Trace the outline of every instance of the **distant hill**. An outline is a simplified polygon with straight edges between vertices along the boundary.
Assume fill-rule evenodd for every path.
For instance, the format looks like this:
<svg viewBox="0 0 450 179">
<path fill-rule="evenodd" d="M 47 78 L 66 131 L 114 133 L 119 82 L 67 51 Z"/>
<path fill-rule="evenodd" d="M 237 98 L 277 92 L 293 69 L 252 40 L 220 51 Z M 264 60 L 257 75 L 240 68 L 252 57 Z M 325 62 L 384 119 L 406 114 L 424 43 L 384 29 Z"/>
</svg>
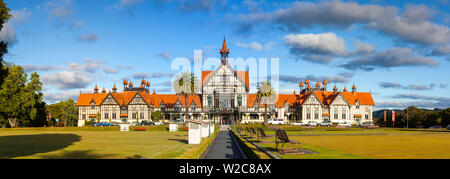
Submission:
<svg viewBox="0 0 450 179">
<path fill-rule="evenodd" d="M 373 111 L 373 118 L 377 118 L 379 119 L 384 118 L 384 110 L 376 110 L 378 111 Z M 438 112 L 444 109 L 435 108 L 433 109 L 424 109 L 422 110 L 429 111 L 436 111 Z M 392 111 L 393 110 L 386 110 L 387 117 L 390 118 Z M 404 109 L 394 109 L 396 112 L 397 113 L 403 112 Z"/>
</svg>

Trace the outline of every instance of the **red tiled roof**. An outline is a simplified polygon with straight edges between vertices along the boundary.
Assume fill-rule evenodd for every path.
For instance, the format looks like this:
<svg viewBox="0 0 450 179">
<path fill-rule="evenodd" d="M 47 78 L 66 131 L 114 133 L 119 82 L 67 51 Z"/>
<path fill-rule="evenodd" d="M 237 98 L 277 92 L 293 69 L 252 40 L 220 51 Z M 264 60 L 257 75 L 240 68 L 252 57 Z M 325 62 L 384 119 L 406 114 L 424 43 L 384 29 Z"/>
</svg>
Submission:
<svg viewBox="0 0 450 179">
<path fill-rule="evenodd" d="M 373 101 L 372 97 L 370 93 L 362 92 L 340 92 L 336 93 L 329 91 L 315 91 L 311 93 L 301 94 L 279 94 L 276 103 L 276 107 L 283 107 L 287 101 L 291 107 L 296 104 L 303 104 L 306 98 L 313 94 L 325 105 L 330 105 L 335 98 L 341 93 L 346 100 L 351 104 L 354 105 L 357 99 L 361 105 L 375 105 Z M 256 94 L 248 94 L 248 107 L 254 107 L 256 100 Z M 264 107 L 264 104 L 260 104 L 260 107 Z"/>
</svg>

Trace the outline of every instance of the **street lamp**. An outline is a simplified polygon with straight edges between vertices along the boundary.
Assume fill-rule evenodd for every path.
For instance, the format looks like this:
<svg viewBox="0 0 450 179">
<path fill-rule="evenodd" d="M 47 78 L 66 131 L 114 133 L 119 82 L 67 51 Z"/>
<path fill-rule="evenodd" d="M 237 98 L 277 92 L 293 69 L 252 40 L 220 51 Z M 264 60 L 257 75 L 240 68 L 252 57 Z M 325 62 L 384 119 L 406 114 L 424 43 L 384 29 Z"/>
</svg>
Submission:
<svg viewBox="0 0 450 179">
<path fill-rule="evenodd" d="M 211 113 L 211 109 L 209 109 L 208 117 L 209 119 L 209 135 L 208 136 L 212 135 L 211 134 L 211 115 L 210 117 Z"/>
</svg>

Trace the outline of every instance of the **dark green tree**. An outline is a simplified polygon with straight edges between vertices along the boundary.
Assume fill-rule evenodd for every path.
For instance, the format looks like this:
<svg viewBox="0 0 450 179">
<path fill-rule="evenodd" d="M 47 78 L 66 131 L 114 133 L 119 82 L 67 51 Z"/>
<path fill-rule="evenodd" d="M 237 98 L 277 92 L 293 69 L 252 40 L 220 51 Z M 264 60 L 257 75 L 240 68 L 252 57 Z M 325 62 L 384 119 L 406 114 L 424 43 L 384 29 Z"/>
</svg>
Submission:
<svg viewBox="0 0 450 179">
<path fill-rule="evenodd" d="M 152 119 L 152 121 L 160 121 L 161 119 L 162 114 L 161 111 L 155 111 L 151 113 Z"/>
<path fill-rule="evenodd" d="M 5 53 L 6 55 L 7 51 L 7 47 L 8 43 L 3 41 L 0 41 L 0 86 L 2 85 L 3 81 L 3 80 L 6 76 L 7 70 L 6 70 L 3 68 L 4 64 L 3 65 L 4 61 L 3 58 Z M 9 13 L 10 9 L 8 8 L 7 7 L 7 3 L 4 3 L 3 0 L 0 0 L 0 30 L 3 29 L 3 25 L 9 20 L 11 16 Z"/>
<path fill-rule="evenodd" d="M 6 119 L 11 127 L 15 127 L 20 123 L 18 122 L 25 123 L 23 121 L 26 115 L 30 115 L 26 113 L 31 111 L 28 109 L 31 103 L 29 97 L 30 95 L 26 93 L 30 91 L 27 86 L 27 74 L 23 70 L 22 66 L 4 66 L 3 68 L 8 70 L 8 75 L 5 77 L 4 82 L 1 86 L 0 91 L 0 112 Z"/>
<path fill-rule="evenodd" d="M 442 110 L 438 113 L 440 113 L 441 120 L 441 124 L 445 127 L 448 125 L 450 125 L 450 108 L 449 108 Z"/>
</svg>

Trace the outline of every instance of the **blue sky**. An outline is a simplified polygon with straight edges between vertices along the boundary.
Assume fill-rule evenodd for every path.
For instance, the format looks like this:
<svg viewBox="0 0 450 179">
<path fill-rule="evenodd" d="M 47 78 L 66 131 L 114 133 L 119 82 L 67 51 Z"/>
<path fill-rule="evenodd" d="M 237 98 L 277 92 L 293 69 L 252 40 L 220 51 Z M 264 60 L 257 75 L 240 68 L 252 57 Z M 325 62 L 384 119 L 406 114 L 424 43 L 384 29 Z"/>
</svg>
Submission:
<svg viewBox="0 0 450 179">
<path fill-rule="evenodd" d="M 94 0 L 5 0 L 14 16 L 0 34 L 0 39 L 10 42 L 9 53 L 5 56 L 6 61 L 23 66 L 27 72 L 38 72 L 44 84 L 45 102 L 52 103 L 69 98 L 76 99 L 80 91 L 90 91 L 96 84 L 109 90 L 114 83 L 121 89 L 123 79 L 130 79 L 136 84 L 145 76 L 157 93 L 172 93 L 170 81 L 176 70 L 171 70 L 172 60 L 177 57 L 193 58 L 194 50 L 202 49 L 207 57 L 219 57 L 218 51 L 225 35 L 230 51 L 230 57 L 243 58 L 278 57 L 280 61 L 280 87 L 283 93 L 291 93 L 298 88 L 298 83 L 308 77 L 313 83 L 327 78 L 331 87 L 336 84 L 339 89 L 349 88 L 355 83 L 359 91 L 371 91 L 377 108 L 402 108 L 411 105 L 429 108 L 450 108 L 449 86 L 450 82 L 450 1 L 445 0 L 431 1 L 285 1 L 251 0 L 238 1 L 226 0 Z"/>
</svg>

